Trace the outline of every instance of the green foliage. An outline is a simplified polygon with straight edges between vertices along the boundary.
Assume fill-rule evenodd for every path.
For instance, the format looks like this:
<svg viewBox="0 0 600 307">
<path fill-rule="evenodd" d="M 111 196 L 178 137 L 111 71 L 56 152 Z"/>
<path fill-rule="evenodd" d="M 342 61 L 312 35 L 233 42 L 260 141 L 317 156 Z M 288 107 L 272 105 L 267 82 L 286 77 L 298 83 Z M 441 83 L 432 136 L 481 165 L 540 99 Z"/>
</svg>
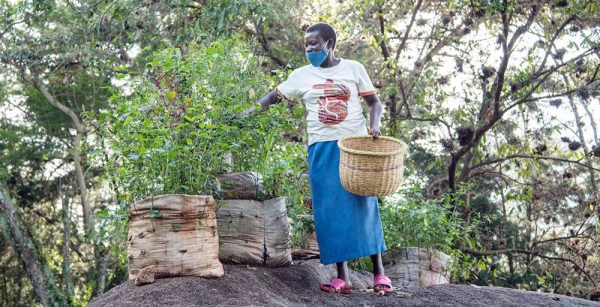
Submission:
<svg viewBox="0 0 600 307">
<path fill-rule="evenodd" d="M 133 93 L 129 95 L 122 94 L 115 90 L 111 99 L 115 107 L 100 113 L 96 125 L 99 136 L 98 144 L 106 146 L 103 152 L 96 151 L 91 155 L 97 158 L 103 153 L 109 181 L 113 183 L 123 197 L 137 199 L 151 195 L 175 193 L 192 194 L 213 194 L 219 191 L 214 176 L 230 165 L 223 163 L 223 155 L 232 154 L 236 171 L 268 171 L 271 153 L 289 125 L 283 106 L 273 108 L 274 116 L 259 116 L 256 121 L 232 123 L 229 118 L 247 108 L 258 99 L 257 93 L 265 93 L 270 83 L 260 69 L 261 59 L 250 54 L 248 48 L 234 39 L 207 44 L 191 43 L 187 55 L 178 48 L 170 47 L 152 54 L 150 74 L 133 79 L 131 85 Z"/>
<path fill-rule="evenodd" d="M 96 216 L 98 232 L 94 235 L 97 240 L 113 243 L 107 247 L 108 251 L 115 257 L 114 262 L 114 270 L 110 272 L 107 277 L 106 289 L 102 290 L 107 291 L 111 288 L 129 280 L 127 261 L 127 234 L 129 218 L 128 207 L 126 201 L 119 201 L 117 208 L 108 208 L 97 211 Z"/>
<path fill-rule="evenodd" d="M 384 198 L 380 206 L 380 211 L 385 237 L 386 244 L 391 251 L 401 247 L 419 247 L 435 249 L 444 252 L 450 252 L 461 235 L 463 229 L 459 217 L 452 204 L 450 198 L 434 199 L 426 199 L 420 192 L 418 188 L 411 188 L 400 191 L 401 199 L 397 200 Z"/>
</svg>

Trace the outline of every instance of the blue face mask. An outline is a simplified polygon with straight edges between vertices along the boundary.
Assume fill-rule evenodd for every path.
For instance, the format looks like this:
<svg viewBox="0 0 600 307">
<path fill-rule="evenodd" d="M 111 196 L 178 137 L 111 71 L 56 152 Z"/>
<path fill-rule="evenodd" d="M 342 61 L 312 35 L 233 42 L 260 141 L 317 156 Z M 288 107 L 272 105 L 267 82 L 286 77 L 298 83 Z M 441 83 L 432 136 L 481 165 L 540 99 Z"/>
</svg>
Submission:
<svg viewBox="0 0 600 307">
<path fill-rule="evenodd" d="M 307 52 L 306 55 L 310 63 L 315 67 L 320 67 L 322 63 L 327 59 L 328 54 L 325 50 L 327 46 L 327 44 L 321 49 L 322 50 L 316 51 Z"/>
</svg>

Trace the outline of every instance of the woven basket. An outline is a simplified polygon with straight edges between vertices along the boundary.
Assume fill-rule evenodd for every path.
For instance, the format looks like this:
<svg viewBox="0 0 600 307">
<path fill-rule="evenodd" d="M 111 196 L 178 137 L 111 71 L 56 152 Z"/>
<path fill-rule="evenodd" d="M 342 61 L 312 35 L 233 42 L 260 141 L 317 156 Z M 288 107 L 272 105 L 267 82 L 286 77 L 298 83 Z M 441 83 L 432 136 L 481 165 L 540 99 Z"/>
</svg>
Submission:
<svg viewBox="0 0 600 307">
<path fill-rule="evenodd" d="M 403 177 L 403 157 L 407 150 L 408 146 L 403 142 L 394 138 L 381 136 L 374 140 L 369 136 L 351 136 L 338 140 L 338 146 L 340 149 L 340 162 L 339 169 L 341 182 L 345 189 L 354 194 L 365 196 L 383 196 L 392 194 L 398 190 L 401 184 Z"/>
</svg>

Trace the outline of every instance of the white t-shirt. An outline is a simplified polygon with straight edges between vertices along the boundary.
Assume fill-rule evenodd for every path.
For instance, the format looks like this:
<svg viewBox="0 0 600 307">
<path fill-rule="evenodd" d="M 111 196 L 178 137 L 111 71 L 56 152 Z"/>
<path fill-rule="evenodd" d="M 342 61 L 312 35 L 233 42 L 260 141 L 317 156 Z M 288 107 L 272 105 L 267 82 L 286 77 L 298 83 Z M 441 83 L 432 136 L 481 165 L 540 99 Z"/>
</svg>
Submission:
<svg viewBox="0 0 600 307">
<path fill-rule="evenodd" d="M 366 120 L 359 97 L 375 94 L 375 89 L 363 65 L 353 60 L 340 59 L 340 64 L 329 68 L 314 67 L 308 64 L 293 71 L 284 82 L 279 85 L 276 89 L 279 94 L 286 99 L 301 98 L 307 108 L 308 145 L 318 142 L 337 140 L 343 137 L 354 135 L 367 135 Z"/>
</svg>

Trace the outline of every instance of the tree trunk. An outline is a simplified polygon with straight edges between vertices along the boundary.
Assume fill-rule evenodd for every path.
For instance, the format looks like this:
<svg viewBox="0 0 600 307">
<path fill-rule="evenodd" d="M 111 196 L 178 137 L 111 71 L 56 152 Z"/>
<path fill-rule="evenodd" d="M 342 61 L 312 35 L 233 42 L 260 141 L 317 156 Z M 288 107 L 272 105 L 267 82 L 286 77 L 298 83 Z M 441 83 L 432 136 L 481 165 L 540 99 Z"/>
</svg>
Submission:
<svg viewBox="0 0 600 307">
<path fill-rule="evenodd" d="M 94 266 L 92 270 L 93 279 L 92 293 L 92 297 L 96 297 L 102 294 L 106 286 L 107 268 L 107 263 L 106 254 L 107 252 L 105 248 L 102 244 L 94 244 Z"/>
<path fill-rule="evenodd" d="M 586 138 L 582 128 L 583 126 L 581 121 L 582 117 L 580 116 L 574 101 L 570 96 L 567 100 L 571 108 L 575 118 L 575 122 L 577 129 L 577 134 L 581 142 L 581 146 L 582 146 L 585 153 L 587 153 L 591 151 L 588 146 Z M 597 190 L 596 180 L 595 175 L 595 171 L 591 168 L 593 168 L 592 161 L 588 158 L 584 159 L 584 163 L 587 167 L 590 175 L 590 181 L 592 190 L 591 193 L 594 194 Z"/>
<path fill-rule="evenodd" d="M 43 306 L 68 306 L 63 295 L 57 287 L 52 275 L 51 270 L 38 251 L 34 239 L 24 225 L 22 221 L 17 207 L 9 195 L 8 191 L 5 186 L 0 185 L 0 229 L 9 233 L 11 238 L 14 249 L 22 263 L 30 279 L 34 289 L 40 301 Z"/>
<path fill-rule="evenodd" d="M 63 258 L 62 273 L 63 282 L 65 289 L 67 300 L 73 297 L 74 290 L 73 283 L 71 278 L 70 257 L 70 246 L 69 248 L 70 240 L 70 209 L 69 205 L 70 199 L 70 194 L 64 198 L 63 203 L 62 215 L 63 227 L 63 239 L 62 254 Z"/>
<path fill-rule="evenodd" d="M 77 183 L 79 187 L 81 197 L 81 201 L 83 209 L 84 224 L 86 230 L 90 230 L 92 227 L 92 213 L 91 206 L 87 197 L 87 190 L 81 156 L 81 140 L 85 134 L 83 131 L 82 124 L 79 122 L 73 124 L 80 127 L 75 130 L 77 130 L 77 134 L 74 139 L 73 159 L 74 163 Z"/>
<path fill-rule="evenodd" d="M 7 288 L 8 286 L 7 273 L 4 266 L 1 266 L 2 270 L 3 282 L 1 286 L 2 288 L 3 299 L 2 306 L 9 305 L 9 294 Z M 1 216 L 0 218 L 1 220 Z"/>
<path fill-rule="evenodd" d="M 81 140 L 86 134 L 86 130 L 84 125 L 77 115 L 70 109 L 58 101 L 57 101 L 40 80 L 31 77 L 26 72 L 22 72 L 21 75 L 23 79 L 37 89 L 52 106 L 62 112 L 70 118 L 72 122 L 72 125 L 76 132 L 73 143 L 73 161 L 83 209 L 84 226 L 86 230 L 92 229 L 92 212 L 91 207 L 87 198 L 87 191 L 81 157 Z"/>
</svg>

